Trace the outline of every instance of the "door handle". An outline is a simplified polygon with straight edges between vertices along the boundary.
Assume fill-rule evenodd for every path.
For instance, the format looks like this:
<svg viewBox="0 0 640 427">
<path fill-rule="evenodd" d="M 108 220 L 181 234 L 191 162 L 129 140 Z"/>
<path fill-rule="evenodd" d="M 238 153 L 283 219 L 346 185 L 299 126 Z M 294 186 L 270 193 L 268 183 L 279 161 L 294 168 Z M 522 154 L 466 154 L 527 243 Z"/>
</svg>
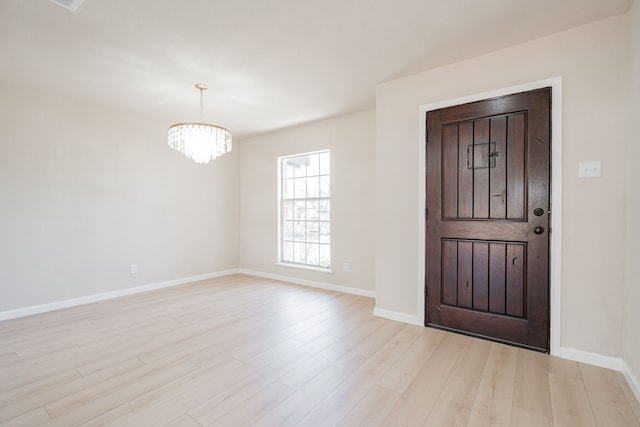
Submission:
<svg viewBox="0 0 640 427">
<path fill-rule="evenodd" d="M 540 226 L 536 226 L 534 229 L 534 233 L 537 234 L 541 234 L 545 231 L 544 227 Z"/>
</svg>

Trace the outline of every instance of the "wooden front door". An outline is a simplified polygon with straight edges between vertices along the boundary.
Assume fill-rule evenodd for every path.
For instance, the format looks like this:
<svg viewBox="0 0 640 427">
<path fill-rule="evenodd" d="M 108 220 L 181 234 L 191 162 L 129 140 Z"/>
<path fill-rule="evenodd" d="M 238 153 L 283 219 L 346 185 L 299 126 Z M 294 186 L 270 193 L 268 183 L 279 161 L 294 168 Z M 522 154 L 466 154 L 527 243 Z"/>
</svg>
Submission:
<svg viewBox="0 0 640 427">
<path fill-rule="evenodd" d="M 546 88 L 427 112 L 427 143 L 426 296 L 426 325 L 449 329 L 547 351 L 549 347 L 549 240 L 550 194 L 550 88 Z"/>
</svg>

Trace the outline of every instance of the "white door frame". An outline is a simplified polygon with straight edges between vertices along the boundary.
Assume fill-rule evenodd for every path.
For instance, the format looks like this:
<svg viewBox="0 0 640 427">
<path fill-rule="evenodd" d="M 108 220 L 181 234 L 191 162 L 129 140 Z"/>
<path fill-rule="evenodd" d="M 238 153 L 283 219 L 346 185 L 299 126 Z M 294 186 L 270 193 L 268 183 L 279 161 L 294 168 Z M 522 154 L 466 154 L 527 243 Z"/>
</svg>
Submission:
<svg viewBox="0 0 640 427">
<path fill-rule="evenodd" d="M 419 157 L 419 213 L 418 240 L 419 250 L 418 275 L 419 279 L 418 288 L 418 317 L 425 325 L 425 247 L 426 229 L 425 225 L 426 193 L 425 179 L 426 175 L 426 155 L 425 132 L 426 115 L 428 111 L 506 95 L 548 87 L 552 87 L 551 114 L 551 178 L 552 190 L 551 195 L 550 242 L 550 354 L 557 355 L 561 347 L 560 339 L 561 333 L 561 287 L 562 199 L 562 77 L 555 77 L 547 79 L 523 84 L 419 106 Z"/>
</svg>

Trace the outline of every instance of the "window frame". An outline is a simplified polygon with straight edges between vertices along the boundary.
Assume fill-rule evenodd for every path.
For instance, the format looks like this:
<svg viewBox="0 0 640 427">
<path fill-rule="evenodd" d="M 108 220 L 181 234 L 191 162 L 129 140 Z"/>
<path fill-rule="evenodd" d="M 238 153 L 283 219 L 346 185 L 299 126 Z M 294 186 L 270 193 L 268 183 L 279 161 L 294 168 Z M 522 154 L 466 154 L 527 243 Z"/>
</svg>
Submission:
<svg viewBox="0 0 640 427">
<path fill-rule="evenodd" d="M 277 265 L 308 270 L 313 270 L 323 272 L 333 273 L 332 265 L 331 222 L 331 149 L 325 149 L 314 151 L 277 157 Z M 310 243 L 319 245 L 318 251 L 322 245 L 328 247 L 328 252 L 329 266 L 325 266 L 285 260 L 283 255 L 283 248 L 285 241 L 285 237 L 283 228 L 285 221 L 294 221 L 283 218 L 283 207 L 286 201 L 293 202 L 294 205 L 299 202 L 304 202 L 306 211 L 306 202 L 311 201 L 321 202 L 327 200 L 329 205 L 328 212 L 328 221 L 322 220 L 318 217 L 317 221 L 302 220 L 305 224 L 305 236 L 304 245 Z M 304 176 L 296 177 L 283 177 L 283 171 L 285 163 L 288 159 L 302 158 L 315 155 L 321 155 L 326 154 L 329 156 L 329 167 L 327 173 L 323 173 L 318 164 L 318 175 L 308 175 L 305 170 Z M 285 199 L 284 190 L 285 184 L 285 180 L 292 181 L 295 179 L 305 178 L 305 186 L 308 186 L 308 178 L 313 178 L 318 177 L 319 184 L 322 176 L 329 177 L 328 190 L 328 196 L 322 196 L 320 189 L 316 197 L 309 197 L 305 189 L 305 197 L 296 197 L 295 190 L 293 196 Z M 317 222 L 319 231 L 321 223 L 329 223 L 328 242 L 320 242 L 320 235 L 317 242 L 308 241 L 306 227 L 309 222 Z M 318 257 L 319 264 L 322 264 L 320 251 Z M 296 240 L 291 240 L 292 245 Z"/>
</svg>

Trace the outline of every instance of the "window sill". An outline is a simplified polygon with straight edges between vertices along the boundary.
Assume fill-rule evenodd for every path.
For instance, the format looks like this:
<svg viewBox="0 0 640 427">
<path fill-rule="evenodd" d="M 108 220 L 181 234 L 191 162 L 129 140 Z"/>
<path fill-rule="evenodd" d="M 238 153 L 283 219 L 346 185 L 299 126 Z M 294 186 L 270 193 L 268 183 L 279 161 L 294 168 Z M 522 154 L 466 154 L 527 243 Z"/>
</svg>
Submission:
<svg viewBox="0 0 640 427">
<path fill-rule="evenodd" d="M 309 266 L 297 264 L 278 262 L 276 262 L 275 265 L 285 267 L 298 269 L 314 271 L 324 273 L 332 274 L 335 272 L 330 268 L 326 268 Z"/>
</svg>

